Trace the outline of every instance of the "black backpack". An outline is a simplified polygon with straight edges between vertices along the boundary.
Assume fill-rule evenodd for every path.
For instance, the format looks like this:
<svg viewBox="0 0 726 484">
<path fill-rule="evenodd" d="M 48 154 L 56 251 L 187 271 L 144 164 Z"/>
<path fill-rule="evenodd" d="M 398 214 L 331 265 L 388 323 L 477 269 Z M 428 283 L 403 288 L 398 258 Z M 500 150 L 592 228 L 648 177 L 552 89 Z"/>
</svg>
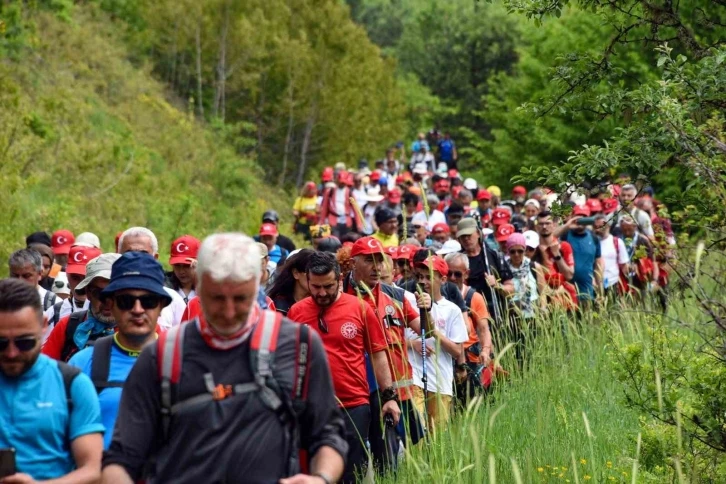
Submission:
<svg viewBox="0 0 726 484">
<path fill-rule="evenodd" d="M 91 371 L 91 379 L 99 395 L 104 388 L 123 388 L 124 381 L 109 381 L 110 362 L 114 336 L 111 335 L 99 338 L 93 343 L 93 348 Z"/>
<path fill-rule="evenodd" d="M 88 310 L 82 310 L 73 313 L 70 315 L 68 323 L 66 327 L 64 345 L 61 351 L 60 361 L 64 362 L 68 362 L 72 356 L 80 350 L 75 344 L 74 339 L 74 335 L 79 325 L 87 319 Z M 88 346 L 93 345 L 93 340 L 89 337 Z"/>
<path fill-rule="evenodd" d="M 75 379 L 82 371 L 78 368 L 58 360 L 57 364 L 63 380 L 68 414 L 68 422 L 66 430 L 66 436 L 70 436 L 70 423 L 73 407 L 73 403 L 71 389 L 72 384 Z M 70 445 L 68 445 L 69 449 Z"/>
</svg>

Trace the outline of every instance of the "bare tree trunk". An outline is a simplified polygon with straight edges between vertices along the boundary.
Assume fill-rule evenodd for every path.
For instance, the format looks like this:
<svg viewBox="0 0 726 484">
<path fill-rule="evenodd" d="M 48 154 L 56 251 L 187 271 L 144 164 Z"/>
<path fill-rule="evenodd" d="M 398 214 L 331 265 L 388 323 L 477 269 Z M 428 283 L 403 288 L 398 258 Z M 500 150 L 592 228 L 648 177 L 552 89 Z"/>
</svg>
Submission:
<svg viewBox="0 0 726 484">
<path fill-rule="evenodd" d="M 266 101 L 265 90 L 265 84 L 267 75 L 264 71 L 260 77 L 259 90 L 260 96 L 257 104 L 255 118 L 257 141 L 256 149 L 257 153 L 258 162 L 262 162 L 262 153 L 264 145 L 264 110 Z"/>
<path fill-rule="evenodd" d="M 226 99 L 225 92 L 226 74 L 226 49 L 227 35 L 229 23 L 229 7 L 225 1 L 224 8 L 222 32 L 220 36 L 219 55 L 219 59 L 217 67 L 217 85 L 215 97 L 215 107 L 214 111 L 215 117 L 219 117 L 223 122 L 225 118 L 225 105 Z"/>
<path fill-rule="evenodd" d="M 204 119 L 203 92 L 202 65 L 201 34 L 201 15 L 196 27 L 195 37 L 196 47 L 196 63 L 197 85 L 198 110 L 200 118 Z"/>
<path fill-rule="evenodd" d="M 305 126 L 301 152 L 300 162 L 297 176 L 296 185 L 298 187 L 302 186 L 304 177 L 307 167 L 307 157 L 310 145 L 313 130 L 315 125 L 317 114 L 317 100 L 313 100 L 310 110 L 310 113 Z"/>
<path fill-rule="evenodd" d="M 294 122 L 294 82 L 292 76 L 292 68 L 290 64 L 288 64 L 288 74 L 289 78 L 288 93 L 288 102 L 289 106 L 288 119 L 288 127 L 285 140 L 283 160 L 282 168 L 280 172 L 279 185 L 284 186 L 288 161 L 291 145 Z"/>
</svg>

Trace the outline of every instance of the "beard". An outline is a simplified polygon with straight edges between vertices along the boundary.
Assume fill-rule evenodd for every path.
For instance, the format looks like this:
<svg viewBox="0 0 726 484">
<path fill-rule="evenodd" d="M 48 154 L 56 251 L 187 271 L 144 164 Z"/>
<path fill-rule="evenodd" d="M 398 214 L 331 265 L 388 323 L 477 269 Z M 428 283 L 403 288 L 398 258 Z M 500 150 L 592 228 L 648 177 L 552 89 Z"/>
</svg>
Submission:
<svg viewBox="0 0 726 484">
<path fill-rule="evenodd" d="M 33 351 L 32 353 L 20 353 L 18 357 L 14 358 L 0 358 L 0 373 L 9 378 L 18 378 L 30 370 L 37 360 L 40 354 L 40 346 L 38 346 L 37 351 Z M 8 365 L 14 365 L 12 366 L 20 365 L 16 368 L 9 368 Z"/>
<path fill-rule="evenodd" d="M 315 302 L 317 306 L 322 307 L 329 307 L 335 300 L 336 295 L 328 295 L 324 296 L 313 296 Z"/>
</svg>

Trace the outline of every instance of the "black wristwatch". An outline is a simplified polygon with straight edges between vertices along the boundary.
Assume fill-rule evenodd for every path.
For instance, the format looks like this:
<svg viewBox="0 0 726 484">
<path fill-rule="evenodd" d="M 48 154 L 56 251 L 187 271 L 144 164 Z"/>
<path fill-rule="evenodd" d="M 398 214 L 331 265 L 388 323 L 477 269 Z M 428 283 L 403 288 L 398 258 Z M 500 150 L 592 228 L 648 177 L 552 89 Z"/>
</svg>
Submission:
<svg viewBox="0 0 726 484">
<path fill-rule="evenodd" d="M 463 371 L 468 369 L 467 365 L 465 364 L 456 364 L 456 370 Z"/>
<path fill-rule="evenodd" d="M 556 261 L 560 261 L 562 258 L 562 256 L 560 255 L 556 256 L 553 256 L 553 260 Z"/>
<path fill-rule="evenodd" d="M 394 387 L 390 387 L 380 391 L 381 399 L 384 404 L 390 401 L 394 401 L 399 402 L 397 391 Z"/>
<path fill-rule="evenodd" d="M 321 472 L 317 472 L 312 474 L 313 477 L 318 477 L 322 479 L 325 483 L 326 484 L 334 484 L 334 481 L 326 474 Z"/>
</svg>

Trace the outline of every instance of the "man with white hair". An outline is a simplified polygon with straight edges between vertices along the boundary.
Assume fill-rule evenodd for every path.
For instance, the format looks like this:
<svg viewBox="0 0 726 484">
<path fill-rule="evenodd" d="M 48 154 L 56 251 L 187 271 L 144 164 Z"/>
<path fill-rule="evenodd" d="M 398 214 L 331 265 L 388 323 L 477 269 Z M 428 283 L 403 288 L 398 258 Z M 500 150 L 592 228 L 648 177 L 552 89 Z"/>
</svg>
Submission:
<svg viewBox="0 0 726 484">
<path fill-rule="evenodd" d="M 215 234 L 205 240 L 199 249 L 196 285 L 203 313 L 187 324 L 174 327 L 142 351 L 124 385 L 117 422 L 111 445 L 104 458 L 103 482 L 130 484 L 144 477 L 144 469 L 151 457 L 156 456 L 152 475 L 155 481 L 176 483 L 229 482 L 333 483 L 342 475 L 347 447 L 342 416 L 338 410 L 324 348 L 319 337 L 307 327 L 292 323 L 280 314 L 261 309 L 256 302 L 261 270 L 259 249 L 252 239 L 241 234 Z M 310 476 L 300 475 L 299 449 L 306 450 L 310 460 Z"/>
<path fill-rule="evenodd" d="M 626 212 L 630 215 L 637 225 L 638 232 L 645 236 L 650 240 L 654 240 L 654 232 L 649 214 L 636 206 L 634 202 L 638 194 L 638 190 L 636 186 L 631 184 L 627 184 L 622 187 L 619 198 L 622 210 Z M 620 227 L 622 218 L 619 212 L 616 215 L 616 225 Z"/>
<path fill-rule="evenodd" d="M 159 255 L 157 238 L 152 231 L 144 227 L 132 227 L 123 232 L 119 239 L 118 246 L 118 253 L 123 254 L 127 252 L 144 252 L 149 254 L 158 260 Z M 161 329 L 166 330 L 181 323 L 186 307 L 184 300 L 176 291 L 170 288 L 165 288 L 172 299 L 172 302 L 162 310 L 158 323 Z"/>
</svg>

